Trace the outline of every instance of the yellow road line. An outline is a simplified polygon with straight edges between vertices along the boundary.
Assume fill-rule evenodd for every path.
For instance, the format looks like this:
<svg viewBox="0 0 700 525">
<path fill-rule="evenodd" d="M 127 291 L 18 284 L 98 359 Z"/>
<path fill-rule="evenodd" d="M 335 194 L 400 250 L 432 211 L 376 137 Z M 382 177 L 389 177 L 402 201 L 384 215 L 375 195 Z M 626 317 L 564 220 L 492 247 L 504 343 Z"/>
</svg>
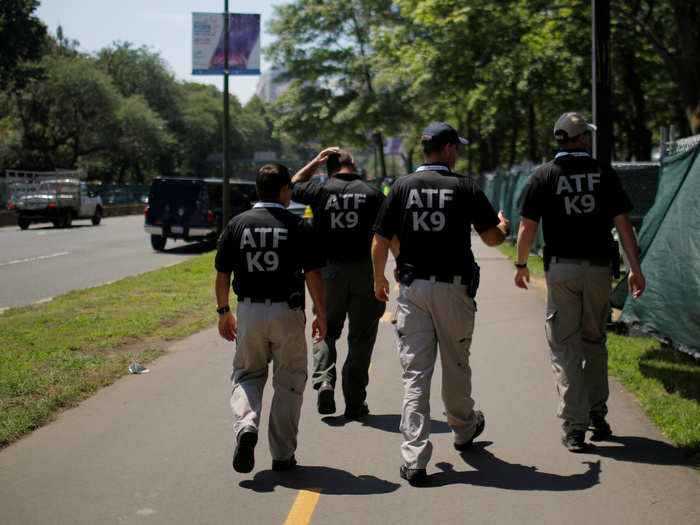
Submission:
<svg viewBox="0 0 700 525">
<path fill-rule="evenodd" d="M 285 525 L 308 525 L 321 493 L 322 489 L 318 488 L 319 489 L 300 490 L 290 511 L 284 524 Z"/>
<path fill-rule="evenodd" d="M 392 316 L 392 312 L 385 312 L 382 316 L 379 321 L 382 322 L 390 322 Z"/>
</svg>

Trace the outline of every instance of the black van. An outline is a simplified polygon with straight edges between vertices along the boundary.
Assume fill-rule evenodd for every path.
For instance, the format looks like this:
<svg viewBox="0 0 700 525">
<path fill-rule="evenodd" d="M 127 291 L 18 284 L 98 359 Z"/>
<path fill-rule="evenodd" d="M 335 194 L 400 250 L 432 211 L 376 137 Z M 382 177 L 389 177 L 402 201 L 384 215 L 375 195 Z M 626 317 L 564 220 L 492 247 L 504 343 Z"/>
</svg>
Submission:
<svg viewBox="0 0 700 525">
<path fill-rule="evenodd" d="M 145 212 L 145 232 L 150 235 L 152 247 L 160 252 L 164 249 L 168 238 L 189 241 L 204 241 L 215 242 L 222 229 L 222 179 L 195 179 L 158 177 L 152 183 Z M 257 199 L 254 181 L 232 181 L 230 187 L 231 216 L 234 216 L 250 208 Z"/>
</svg>

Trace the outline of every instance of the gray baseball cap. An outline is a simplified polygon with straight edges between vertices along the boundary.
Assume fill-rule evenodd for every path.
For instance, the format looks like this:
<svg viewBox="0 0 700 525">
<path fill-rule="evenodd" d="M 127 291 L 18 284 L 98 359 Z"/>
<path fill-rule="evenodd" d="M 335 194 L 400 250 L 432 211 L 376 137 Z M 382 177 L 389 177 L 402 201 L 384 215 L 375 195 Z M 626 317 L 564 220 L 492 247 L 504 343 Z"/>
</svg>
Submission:
<svg viewBox="0 0 700 525">
<path fill-rule="evenodd" d="M 587 123 L 583 117 L 579 113 L 573 112 L 567 112 L 560 116 L 554 126 L 554 138 L 559 141 L 570 139 L 588 131 L 594 131 L 597 129 L 595 125 Z"/>
</svg>

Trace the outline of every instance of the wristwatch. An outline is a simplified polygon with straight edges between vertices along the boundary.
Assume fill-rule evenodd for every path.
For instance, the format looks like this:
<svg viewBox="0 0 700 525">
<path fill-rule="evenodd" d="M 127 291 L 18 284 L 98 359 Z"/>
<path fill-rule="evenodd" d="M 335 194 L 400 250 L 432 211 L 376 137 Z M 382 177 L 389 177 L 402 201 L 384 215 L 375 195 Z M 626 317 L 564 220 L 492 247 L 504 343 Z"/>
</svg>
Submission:
<svg viewBox="0 0 700 525">
<path fill-rule="evenodd" d="M 226 305 L 221 307 L 217 306 L 216 311 L 219 315 L 226 313 L 230 311 L 230 309 L 229 305 Z"/>
<path fill-rule="evenodd" d="M 514 266 L 518 269 L 525 269 L 527 268 L 527 264 L 520 264 L 516 262 L 515 261 Z"/>
</svg>

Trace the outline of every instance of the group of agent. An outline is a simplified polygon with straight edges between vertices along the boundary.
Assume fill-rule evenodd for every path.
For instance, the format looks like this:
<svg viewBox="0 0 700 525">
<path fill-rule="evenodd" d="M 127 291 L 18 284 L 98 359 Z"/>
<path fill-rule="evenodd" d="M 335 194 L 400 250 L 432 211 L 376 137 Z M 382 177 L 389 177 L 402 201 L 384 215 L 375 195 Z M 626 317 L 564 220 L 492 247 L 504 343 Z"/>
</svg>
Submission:
<svg viewBox="0 0 700 525">
<path fill-rule="evenodd" d="M 312 385 L 318 392 L 317 406 L 319 414 L 335 414 L 336 343 L 348 318 L 348 354 L 341 373 L 346 418 L 360 418 L 369 413 L 366 397 L 370 359 L 390 287 L 385 271 L 390 250 L 397 261 L 395 277 L 400 283 L 395 321 L 404 392 L 400 428 L 402 435 L 400 476 L 414 486 L 428 482 L 426 468 L 431 456 L 429 398 L 431 379 L 439 351 L 442 368 L 442 396 L 456 451 L 466 452 L 485 427 L 484 413 L 473 408 L 469 355 L 474 327 L 479 271 L 471 249 L 471 226 L 487 246 L 497 246 L 505 239 L 509 224 L 502 211 L 497 213 L 472 178 L 453 172 L 460 144 L 467 143 L 449 123 L 433 122 L 420 137 L 425 161 L 415 172 L 397 179 L 386 196 L 363 181 L 349 152 L 328 147 L 292 177 L 285 166 L 270 163 L 259 170 L 256 185 L 260 201 L 252 209 L 233 218 L 221 234 L 216 259 L 216 291 L 220 336 L 237 343 L 233 364 L 231 405 L 236 443 L 232 468 L 241 473 L 253 470 L 264 386 L 272 360 L 274 394 L 270 411 L 268 439 L 275 472 L 294 468 L 299 416 L 307 373 L 307 349 L 304 333 L 304 281 L 313 302 L 312 338 L 313 348 Z M 586 430 L 598 441 L 613 436 L 606 419 L 608 391 L 605 328 L 609 313 L 608 295 L 613 264 L 611 226 L 614 222 L 629 262 L 629 289 L 636 299 L 644 290 L 636 240 L 627 214 L 632 208 L 615 172 L 593 159 L 587 151 L 588 133 L 596 128 L 576 113 L 566 113 L 555 123 L 554 134 L 560 148 L 554 159 L 535 170 L 523 199 L 518 237 L 515 285 L 525 289 L 530 279 L 526 261 L 541 219 L 543 226 L 548 294 L 546 328 L 563 427 L 562 443 L 571 451 L 584 451 Z M 312 226 L 285 209 L 292 200 L 312 206 Z M 311 178 L 325 162 L 329 178 L 325 183 Z M 228 304 L 231 286 L 238 299 L 235 317 Z"/>
</svg>

